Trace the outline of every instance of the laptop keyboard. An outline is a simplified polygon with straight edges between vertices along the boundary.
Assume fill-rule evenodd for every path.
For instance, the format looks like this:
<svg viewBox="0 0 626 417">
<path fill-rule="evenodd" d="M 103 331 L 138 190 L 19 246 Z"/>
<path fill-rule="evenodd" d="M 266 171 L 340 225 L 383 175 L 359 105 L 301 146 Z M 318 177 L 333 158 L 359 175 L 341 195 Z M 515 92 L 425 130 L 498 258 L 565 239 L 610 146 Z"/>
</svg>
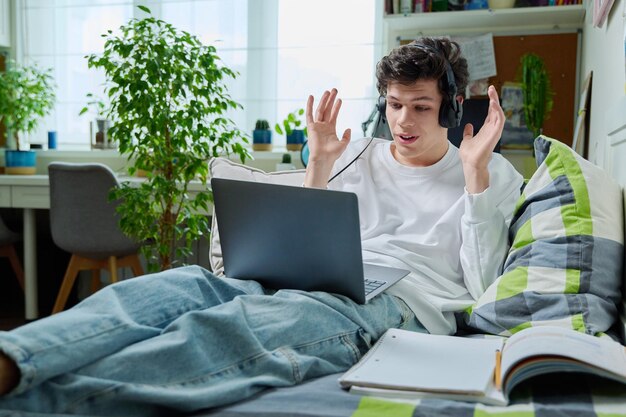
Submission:
<svg viewBox="0 0 626 417">
<path fill-rule="evenodd" d="M 373 279 L 367 279 L 367 278 L 363 281 L 365 281 L 365 294 L 367 295 L 371 293 L 373 291 L 385 284 L 386 284 L 386 281 L 375 280 Z"/>
</svg>

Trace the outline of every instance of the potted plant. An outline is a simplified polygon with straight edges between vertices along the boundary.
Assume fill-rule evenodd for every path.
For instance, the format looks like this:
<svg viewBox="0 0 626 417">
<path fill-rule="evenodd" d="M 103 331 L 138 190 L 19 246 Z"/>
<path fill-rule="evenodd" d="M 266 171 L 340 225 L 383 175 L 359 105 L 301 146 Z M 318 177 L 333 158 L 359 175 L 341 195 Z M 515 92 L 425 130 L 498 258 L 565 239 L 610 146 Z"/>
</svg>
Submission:
<svg viewBox="0 0 626 417">
<path fill-rule="evenodd" d="M 115 142 L 109 138 L 108 132 L 111 122 L 105 116 L 107 109 L 105 102 L 100 98 L 93 95 L 93 93 L 88 93 L 87 96 L 89 100 L 86 106 L 80 111 L 79 115 L 82 115 L 88 111 L 89 107 L 94 108 L 95 117 L 90 123 L 90 127 L 91 149 L 107 149 L 116 147 Z"/>
<path fill-rule="evenodd" d="M 12 141 L 15 150 L 5 150 L 5 172 L 9 174 L 36 174 L 36 152 L 25 148 L 21 135 L 34 131 L 42 117 L 50 113 L 55 103 L 55 86 L 51 73 L 51 69 L 42 69 L 35 65 L 21 65 L 9 60 L 5 73 L 0 73 L 0 120 L 6 128 L 6 138 L 7 148 Z"/>
<path fill-rule="evenodd" d="M 295 170 L 296 166 L 292 163 L 292 159 L 291 154 L 287 153 L 284 153 L 281 158 L 281 162 L 276 164 L 275 172 L 276 171 L 282 171 Z"/>
<path fill-rule="evenodd" d="M 282 122 L 275 125 L 276 132 L 281 135 L 286 134 L 286 146 L 288 150 L 297 151 L 301 149 L 307 135 L 306 127 L 300 130 L 300 126 L 304 123 L 299 118 L 305 113 L 303 108 L 290 112 Z"/>
<path fill-rule="evenodd" d="M 553 106 L 553 92 L 550 81 L 549 75 L 542 58 L 535 54 L 530 53 L 522 56 L 520 63 L 520 75 L 523 98 L 523 105 L 525 121 L 528 127 L 533 133 L 534 137 L 538 136 L 542 133 L 543 123 L 548 118 Z"/>
<path fill-rule="evenodd" d="M 250 155 L 241 143 L 247 142 L 243 134 L 224 113 L 242 107 L 229 96 L 225 82 L 229 78 L 234 78 L 237 74 L 222 64 L 214 46 L 205 46 L 196 37 L 152 16 L 150 10 L 144 6 L 137 6 L 149 15 L 142 19 L 132 19 L 121 27 L 118 34 L 107 31 L 103 54 L 87 56 L 89 67 L 103 69 L 106 78 L 105 91 L 109 105 L 105 115 L 111 122 L 108 132 L 110 138 L 116 142 L 121 154 L 127 156 L 129 163 L 128 171 L 132 176 L 139 170 L 146 171 L 146 179 L 138 185 L 123 184 L 113 192 L 113 197 L 122 201 L 119 207 L 121 229 L 130 236 L 146 243 L 142 249 L 151 271 L 171 268 L 191 252 L 191 244 L 209 231 L 206 213 L 212 196 L 209 190 L 199 193 L 193 198 L 189 197 L 188 188 L 193 179 L 207 185 L 208 159 L 218 155 L 234 153 L 243 161 Z"/>
<path fill-rule="evenodd" d="M 256 121 L 255 128 L 253 131 L 253 150 L 262 151 L 270 151 L 272 148 L 271 140 L 272 138 L 272 131 L 270 130 L 269 123 L 267 120 L 260 119 Z"/>
</svg>

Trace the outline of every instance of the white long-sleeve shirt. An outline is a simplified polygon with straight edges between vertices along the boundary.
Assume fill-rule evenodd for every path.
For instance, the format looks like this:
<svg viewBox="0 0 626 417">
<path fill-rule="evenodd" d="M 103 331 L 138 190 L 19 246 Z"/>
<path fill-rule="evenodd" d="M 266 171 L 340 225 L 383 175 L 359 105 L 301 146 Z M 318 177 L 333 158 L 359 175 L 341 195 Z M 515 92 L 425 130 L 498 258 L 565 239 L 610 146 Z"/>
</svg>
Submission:
<svg viewBox="0 0 626 417">
<path fill-rule="evenodd" d="M 410 274 L 386 291 L 401 298 L 413 311 L 429 332 L 439 334 L 453 334 L 456 330 L 455 312 L 461 311 L 471 305 L 499 275 L 508 247 L 507 231 L 523 180 L 521 176 L 505 158 L 494 153 L 489 165 L 490 183 L 488 189 L 479 194 L 469 194 L 465 188 L 465 179 L 457 148 L 451 143 L 445 157 L 430 167 L 410 167 L 402 165 L 393 158 L 390 147 L 391 141 L 375 139 L 359 159 L 329 184 L 329 189 L 354 192 L 358 195 L 363 256 L 365 262 L 408 269 Z M 355 140 L 334 165 L 333 173 L 338 172 L 352 161 L 371 139 Z"/>
</svg>

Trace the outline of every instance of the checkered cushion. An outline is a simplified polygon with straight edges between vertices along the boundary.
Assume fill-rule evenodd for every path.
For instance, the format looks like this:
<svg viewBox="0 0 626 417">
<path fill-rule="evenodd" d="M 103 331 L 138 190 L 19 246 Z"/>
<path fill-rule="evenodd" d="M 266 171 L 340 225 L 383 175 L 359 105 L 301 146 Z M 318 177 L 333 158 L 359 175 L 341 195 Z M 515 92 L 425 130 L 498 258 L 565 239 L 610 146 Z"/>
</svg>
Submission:
<svg viewBox="0 0 626 417">
<path fill-rule="evenodd" d="M 252 181 L 286 185 L 293 185 L 297 186 L 303 184 L 304 180 L 305 169 L 297 170 L 273 172 L 269 173 L 255 168 L 236 163 L 224 157 L 218 157 L 212 159 L 209 164 L 209 168 L 211 177 L 224 178 L 247 181 Z M 210 247 L 210 264 L 214 273 L 219 276 L 223 276 L 224 268 L 215 212 L 213 212 L 212 221 Z"/>
<path fill-rule="evenodd" d="M 620 299 L 620 283 L 622 271 L 624 233 L 621 189 L 607 173 L 584 159 L 563 143 L 540 135 L 535 141 L 535 152 L 539 168 L 529 181 L 518 203 L 510 228 L 511 247 L 502 274 L 464 317 L 467 324 L 476 329 L 493 334 L 510 335 L 524 328 L 539 325 L 559 325 L 590 334 L 596 334 L 607 331 L 617 319 L 617 306 Z"/>
</svg>

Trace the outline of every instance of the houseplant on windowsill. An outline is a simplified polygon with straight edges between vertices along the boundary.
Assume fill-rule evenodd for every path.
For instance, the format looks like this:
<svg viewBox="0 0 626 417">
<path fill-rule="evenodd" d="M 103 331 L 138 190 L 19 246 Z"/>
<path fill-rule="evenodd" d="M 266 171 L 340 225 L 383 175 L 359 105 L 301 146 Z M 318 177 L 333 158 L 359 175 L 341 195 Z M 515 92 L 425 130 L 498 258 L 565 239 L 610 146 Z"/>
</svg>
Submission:
<svg viewBox="0 0 626 417">
<path fill-rule="evenodd" d="M 270 130 L 269 123 L 267 120 L 260 119 L 256 121 L 255 128 L 253 131 L 253 150 L 258 151 L 270 151 L 272 148 L 272 131 Z"/>
<path fill-rule="evenodd" d="M 225 81 L 238 75 L 222 64 L 213 46 L 205 46 L 195 37 L 153 17 L 145 6 L 137 6 L 149 15 L 142 19 L 133 19 L 121 27 L 118 34 L 107 32 L 103 55 L 88 55 L 88 67 L 103 69 L 106 80 L 105 91 L 109 105 L 105 115 L 111 122 L 108 134 L 118 145 L 119 151 L 129 159 L 129 172 L 132 176 L 139 170 L 146 171 L 146 180 L 138 186 L 124 184 L 112 194 L 123 201 L 119 207 L 121 229 L 128 235 L 147 244 L 142 247 L 150 271 L 174 267 L 191 253 L 191 244 L 208 232 L 209 228 L 206 214 L 211 197 L 207 184 L 208 161 L 211 157 L 232 153 L 237 154 L 243 162 L 249 155 L 242 143 L 246 142 L 245 136 L 225 114 L 242 107 L 230 98 Z M 207 189 L 192 198 L 187 191 L 192 180 L 199 180 Z"/>
<path fill-rule="evenodd" d="M 34 131 L 42 117 L 50 113 L 55 103 L 55 86 L 50 69 L 44 70 L 35 65 L 21 65 L 9 60 L 5 73 L 0 73 L 0 120 L 6 127 L 7 147 L 12 140 L 16 149 L 5 151 L 5 173 L 10 174 L 36 174 L 36 152 L 26 149 L 22 135 Z"/>
<path fill-rule="evenodd" d="M 307 130 L 305 126 L 303 130 L 299 128 L 304 124 L 299 118 L 305 113 L 303 108 L 290 112 L 282 122 L 275 125 L 276 132 L 281 135 L 286 134 L 286 147 L 288 150 L 297 151 L 301 149 L 307 135 Z"/>
<path fill-rule="evenodd" d="M 82 115 L 88 112 L 91 106 L 94 119 L 90 121 L 90 141 L 92 149 L 116 149 L 116 143 L 110 139 L 108 135 L 108 130 L 110 126 L 110 121 L 106 118 L 105 114 L 107 110 L 107 106 L 102 98 L 96 97 L 93 93 L 89 93 L 87 96 L 89 100 L 86 106 L 80 111 L 79 115 Z"/>
</svg>

